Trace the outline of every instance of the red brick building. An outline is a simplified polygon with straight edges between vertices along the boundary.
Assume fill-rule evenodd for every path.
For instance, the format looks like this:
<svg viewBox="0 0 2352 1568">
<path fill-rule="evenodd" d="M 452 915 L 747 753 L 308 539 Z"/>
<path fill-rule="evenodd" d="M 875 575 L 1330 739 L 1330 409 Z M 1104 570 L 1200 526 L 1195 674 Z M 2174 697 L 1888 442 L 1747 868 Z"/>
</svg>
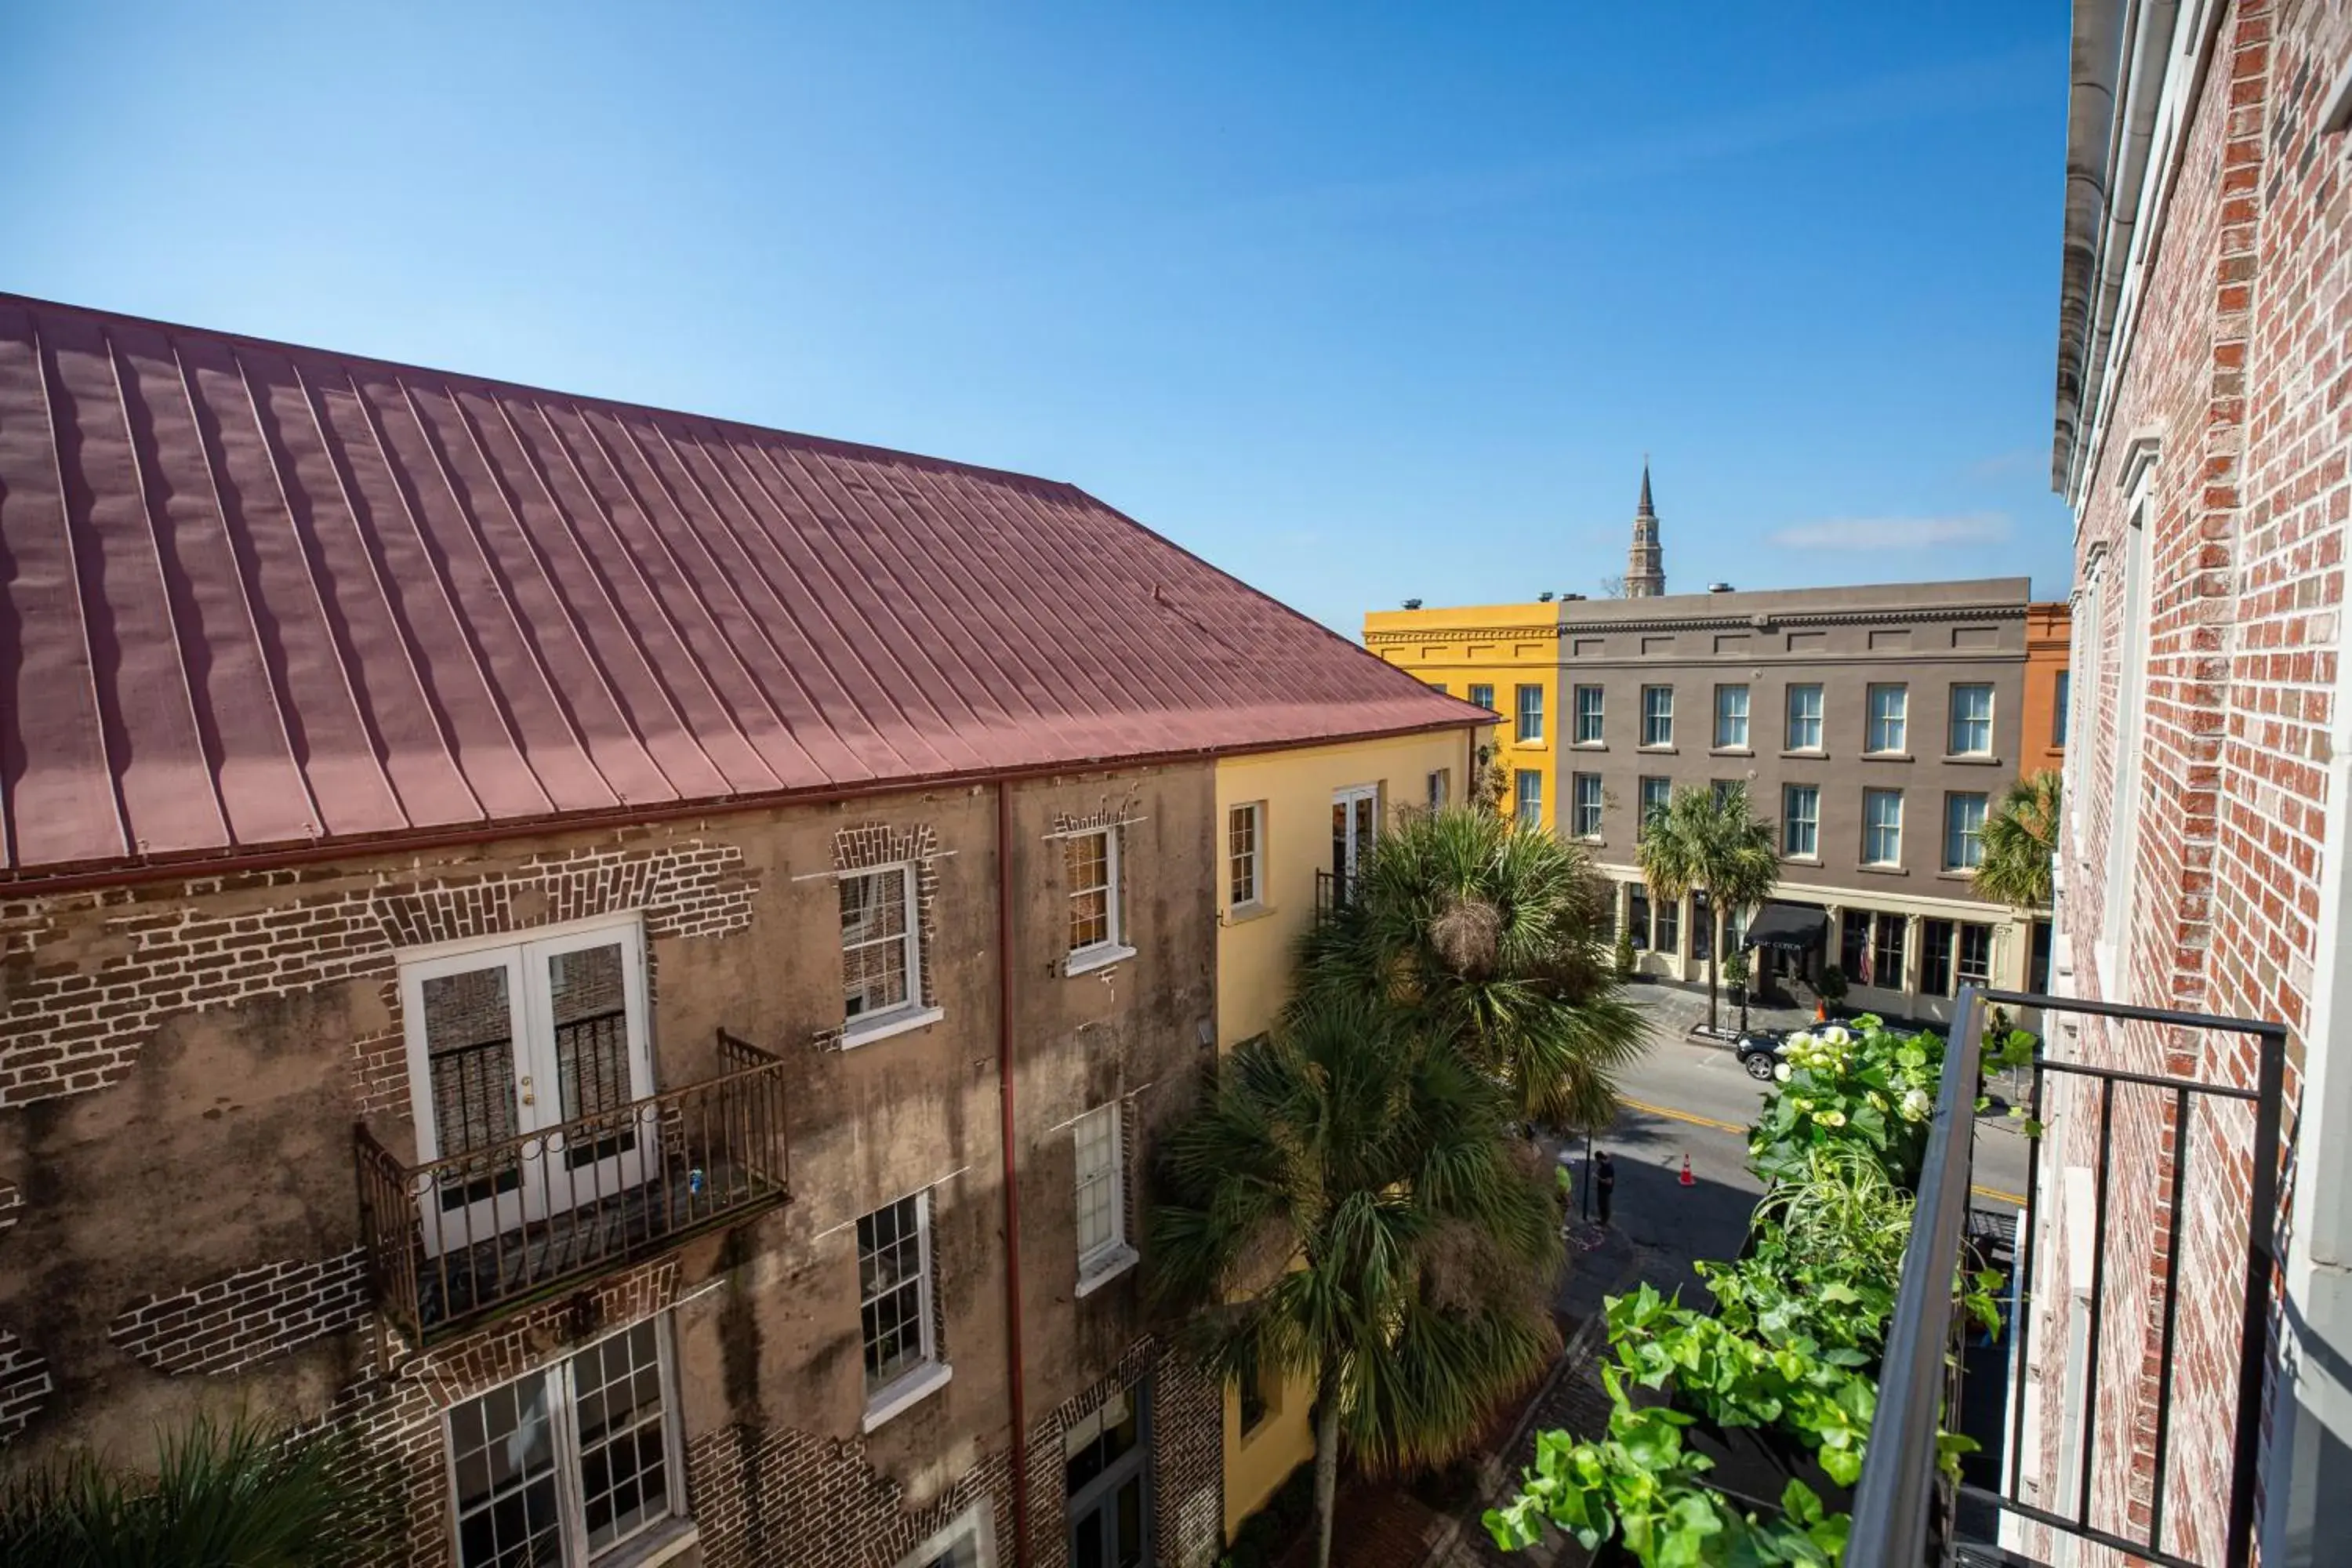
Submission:
<svg viewBox="0 0 2352 1568">
<path fill-rule="evenodd" d="M 2340 661 L 2345 546 L 2352 497 L 2352 5 L 2339 0 L 2155 4 L 2077 0 L 2053 478 L 2076 516 L 2075 583 L 2055 987 L 2081 997 L 2276 1021 L 2288 1026 L 2283 1294 L 2270 1324 L 2268 1404 L 2259 1457 L 2262 1560 L 2277 1564 L 2345 1562 L 2352 1516 L 2352 1017 L 2342 883 L 2347 873 L 2347 741 Z M 2236 1102 L 2200 1106 L 2175 1138 L 2165 1094 L 2125 1085 L 2105 1120 L 2094 1089 L 2057 1089 L 2035 1202 L 2047 1258 L 2035 1290 L 2022 1481 L 2029 1500 L 2064 1513 L 2087 1494 L 2095 1527 L 2139 1539 L 2160 1521 L 2162 1549 L 2189 1562 L 2220 1563 L 2231 1476 L 2252 1109 Z M 2053 1032 L 2053 1057 L 2252 1089 L 2256 1058 L 2244 1035 L 2084 1019 Z M 2045 1562 L 2122 1560 L 2046 1538 L 2032 1544 Z M 2178 1321 L 2165 1321 L 2162 1287 L 2177 1246 Z M 2107 1294 L 2103 1333 L 2086 1331 L 2092 1280 Z M 2086 1479 L 2074 1447 L 2093 1431 Z"/>
<path fill-rule="evenodd" d="M 353 1425 L 409 1504 L 401 1562 L 877 1568 L 1213 1561 L 1222 1542 L 1221 1396 L 1144 1309 L 1136 1242 L 1154 1138 L 1215 1058 L 1220 755 L 1387 735 L 1462 737 L 1488 721 L 1259 595 L 1066 484 L 705 419 L 0 296 L 0 1444 L 100 1443 L 134 1456 L 195 1409 L 237 1405 Z"/>
</svg>

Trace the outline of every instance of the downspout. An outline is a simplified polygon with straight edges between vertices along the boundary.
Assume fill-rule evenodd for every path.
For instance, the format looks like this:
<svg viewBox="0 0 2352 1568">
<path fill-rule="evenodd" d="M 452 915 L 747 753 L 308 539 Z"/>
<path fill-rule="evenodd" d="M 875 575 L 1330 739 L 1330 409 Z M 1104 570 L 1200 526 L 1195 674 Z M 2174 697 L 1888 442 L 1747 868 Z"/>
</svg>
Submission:
<svg viewBox="0 0 2352 1568">
<path fill-rule="evenodd" d="M 1008 780 L 997 782 L 997 913 L 999 943 L 998 1061 L 1000 1079 L 1002 1168 L 1004 1201 L 1008 1378 L 1013 1439 L 1011 1456 L 1015 1568 L 1026 1568 L 1031 1560 L 1025 1406 L 1014 1072 L 1013 874 L 1011 866 L 1012 820 Z"/>
</svg>

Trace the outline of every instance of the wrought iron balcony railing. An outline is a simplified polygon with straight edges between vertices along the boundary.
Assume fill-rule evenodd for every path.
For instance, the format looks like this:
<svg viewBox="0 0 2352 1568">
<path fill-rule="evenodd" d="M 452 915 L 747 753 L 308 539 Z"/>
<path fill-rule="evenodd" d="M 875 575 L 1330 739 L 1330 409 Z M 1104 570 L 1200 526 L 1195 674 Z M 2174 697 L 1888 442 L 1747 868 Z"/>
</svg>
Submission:
<svg viewBox="0 0 2352 1568">
<path fill-rule="evenodd" d="M 720 1030 L 719 1076 L 421 1163 L 402 1161 L 361 1125 L 354 1128 L 362 1241 L 375 1299 L 394 1327 L 417 1346 L 498 1318 L 572 1286 L 786 1202 L 790 1193 L 782 1060 Z"/>
<path fill-rule="evenodd" d="M 1349 902 L 1352 897 L 1354 878 L 1351 874 L 1341 874 L 1319 869 L 1316 872 L 1314 918 L 1318 926 Z"/>
<path fill-rule="evenodd" d="M 2031 1563 L 2030 1540 L 2070 1538 L 2167 1568 L 2242 1568 L 2251 1563 L 2268 1343 L 2277 1271 L 2277 1214 L 2285 1029 L 2273 1023 L 1969 987 L 1958 998 L 1882 1369 L 1878 1403 L 1855 1498 L 1846 1562 L 1869 1564 Z M 2000 1250 L 1969 1206 L 1987 1011 L 1995 1005 L 2172 1030 L 2238 1035 L 2252 1041 L 2253 1088 L 2036 1054 L 2030 1074 L 2030 1115 L 2074 1118 L 2045 1134 L 2095 1163 L 2056 1173 L 2072 1183 L 2067 1206 L 2087 1197 L 2087 1226 L 2070 1213 L 2062 1240 L 2046 1237 L 2033 1210 L 2045 1190 L 2043 1137 L 2029 1145 L 2027 1210 L 2016 1228 L 2002 1336 L 1992 1343 L 1967 1343 L 1969 1315 L 1957 1310 L 1955 1279 Z M 2227 1447 L 2227 1497 L 2220 1530 L 2181 1527 L 2179 1490 L 2197 1483 L 2174 1475 L 2176 1420 L 2219 1418 L 2211 1405 L 2175 1405 L 2184 1229 L 2228 1219 L 2187 1205 L 2191 1164 L 2201 1159 L 2209 1177 L 2241 1168 L 2247 1190 L 2241 1270 L 2190 1282 L 2201 1327 L 2234 1338 L 2234 1375 L 2226 1430 L 2207 1430 L 2203 1448 Z M 2145 1452 L 2133 1418 L 2101 1426 L 2102 1338 L 2148 1331 L 2155 1323 L 2152 1398 L 2122 1403 L 2152 1413 Z M 2030 1387 L 2037 1290 L 2067 1301 L 2069 1378 Z M 2112 1236 L 2119 1092 L 2133 1098 L 2126 1142 L 2138 1155 L 2158 1151 L 2155 1167 L 2123 1172 L 2139 1229 Z M 1987 1440 L 1956 1488 L 1944 1482 L 1937 1466 L 1937 1426 Z M 2087 1249 L 2087 1292 L 2079 1281 L 2084 1260 L 2069 1256 L 2069 1279 L 2046 1286 L 2052 1247 Z M 2102 1456 L 2107 1475 L 2126 1474 L 2129 1498 L 2098 1495 Z M 2026 1498 L 2027 1442 L 2034 1442 L 2033 1501 Z M 2176 1039 L 2163 1047 L 2168 1062 L 2190 1054 Z M 2110 1358 L 2144 1376 L 2147 1358 Z M 2045 1418 L 2028 1426 L 2033 1400 Z"/>
</svg>

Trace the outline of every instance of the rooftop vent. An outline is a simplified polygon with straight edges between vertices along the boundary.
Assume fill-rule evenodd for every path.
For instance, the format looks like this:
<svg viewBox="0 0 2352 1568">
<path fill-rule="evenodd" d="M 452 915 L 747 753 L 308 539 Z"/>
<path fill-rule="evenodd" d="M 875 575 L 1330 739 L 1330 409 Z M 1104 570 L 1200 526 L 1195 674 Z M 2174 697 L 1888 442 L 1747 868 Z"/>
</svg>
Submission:
<svg viewBox="0 0 2352 1568">
<path fill-rule="evenodd" d="M 1555 599 L 1555 591 L 1547 590 L 1539 593 L 1537 599 L 1541 603 L 1550 603 Z"/>
<path fill-rule="evenodd" d="M 1402 601 L 1402 608 L 1406 610 L 1419 610 L 1423 605 L 1423 601 L 1419 598 L 1409 598 Z"/>
<path fill-rule="evenodd" d="M 1583 593 L 1563 593 L 1561 597 L 1564 602 L 1580 602 L 1585 600 L 1587 596 Z"/>
<path fill-rule="evenodd" d="M 1708 584 L 1706 591 L 1710 594 L 1720 594 L 1734 592 L 1733 584 L 1727 582 L 1716 582 Z"/>
</svg>

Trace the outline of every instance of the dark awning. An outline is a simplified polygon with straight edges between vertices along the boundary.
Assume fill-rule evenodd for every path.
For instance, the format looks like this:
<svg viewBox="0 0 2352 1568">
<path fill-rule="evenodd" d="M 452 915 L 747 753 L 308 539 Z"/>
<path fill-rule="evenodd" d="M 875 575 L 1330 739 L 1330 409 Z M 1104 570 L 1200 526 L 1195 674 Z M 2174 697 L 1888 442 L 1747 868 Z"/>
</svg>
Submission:
<svg viewBox="0 0 2352 1568">
<path fill-rule="evenodd" d="M 1825 939 L 1828 924 L 1827 911 L 1818 907 L 1779 902 L 1767 902 L 1747 927 L 1741 945 L 1748 948 L 1762 947 L 1801 952 L 1818 949 Z"/>
</svg>

